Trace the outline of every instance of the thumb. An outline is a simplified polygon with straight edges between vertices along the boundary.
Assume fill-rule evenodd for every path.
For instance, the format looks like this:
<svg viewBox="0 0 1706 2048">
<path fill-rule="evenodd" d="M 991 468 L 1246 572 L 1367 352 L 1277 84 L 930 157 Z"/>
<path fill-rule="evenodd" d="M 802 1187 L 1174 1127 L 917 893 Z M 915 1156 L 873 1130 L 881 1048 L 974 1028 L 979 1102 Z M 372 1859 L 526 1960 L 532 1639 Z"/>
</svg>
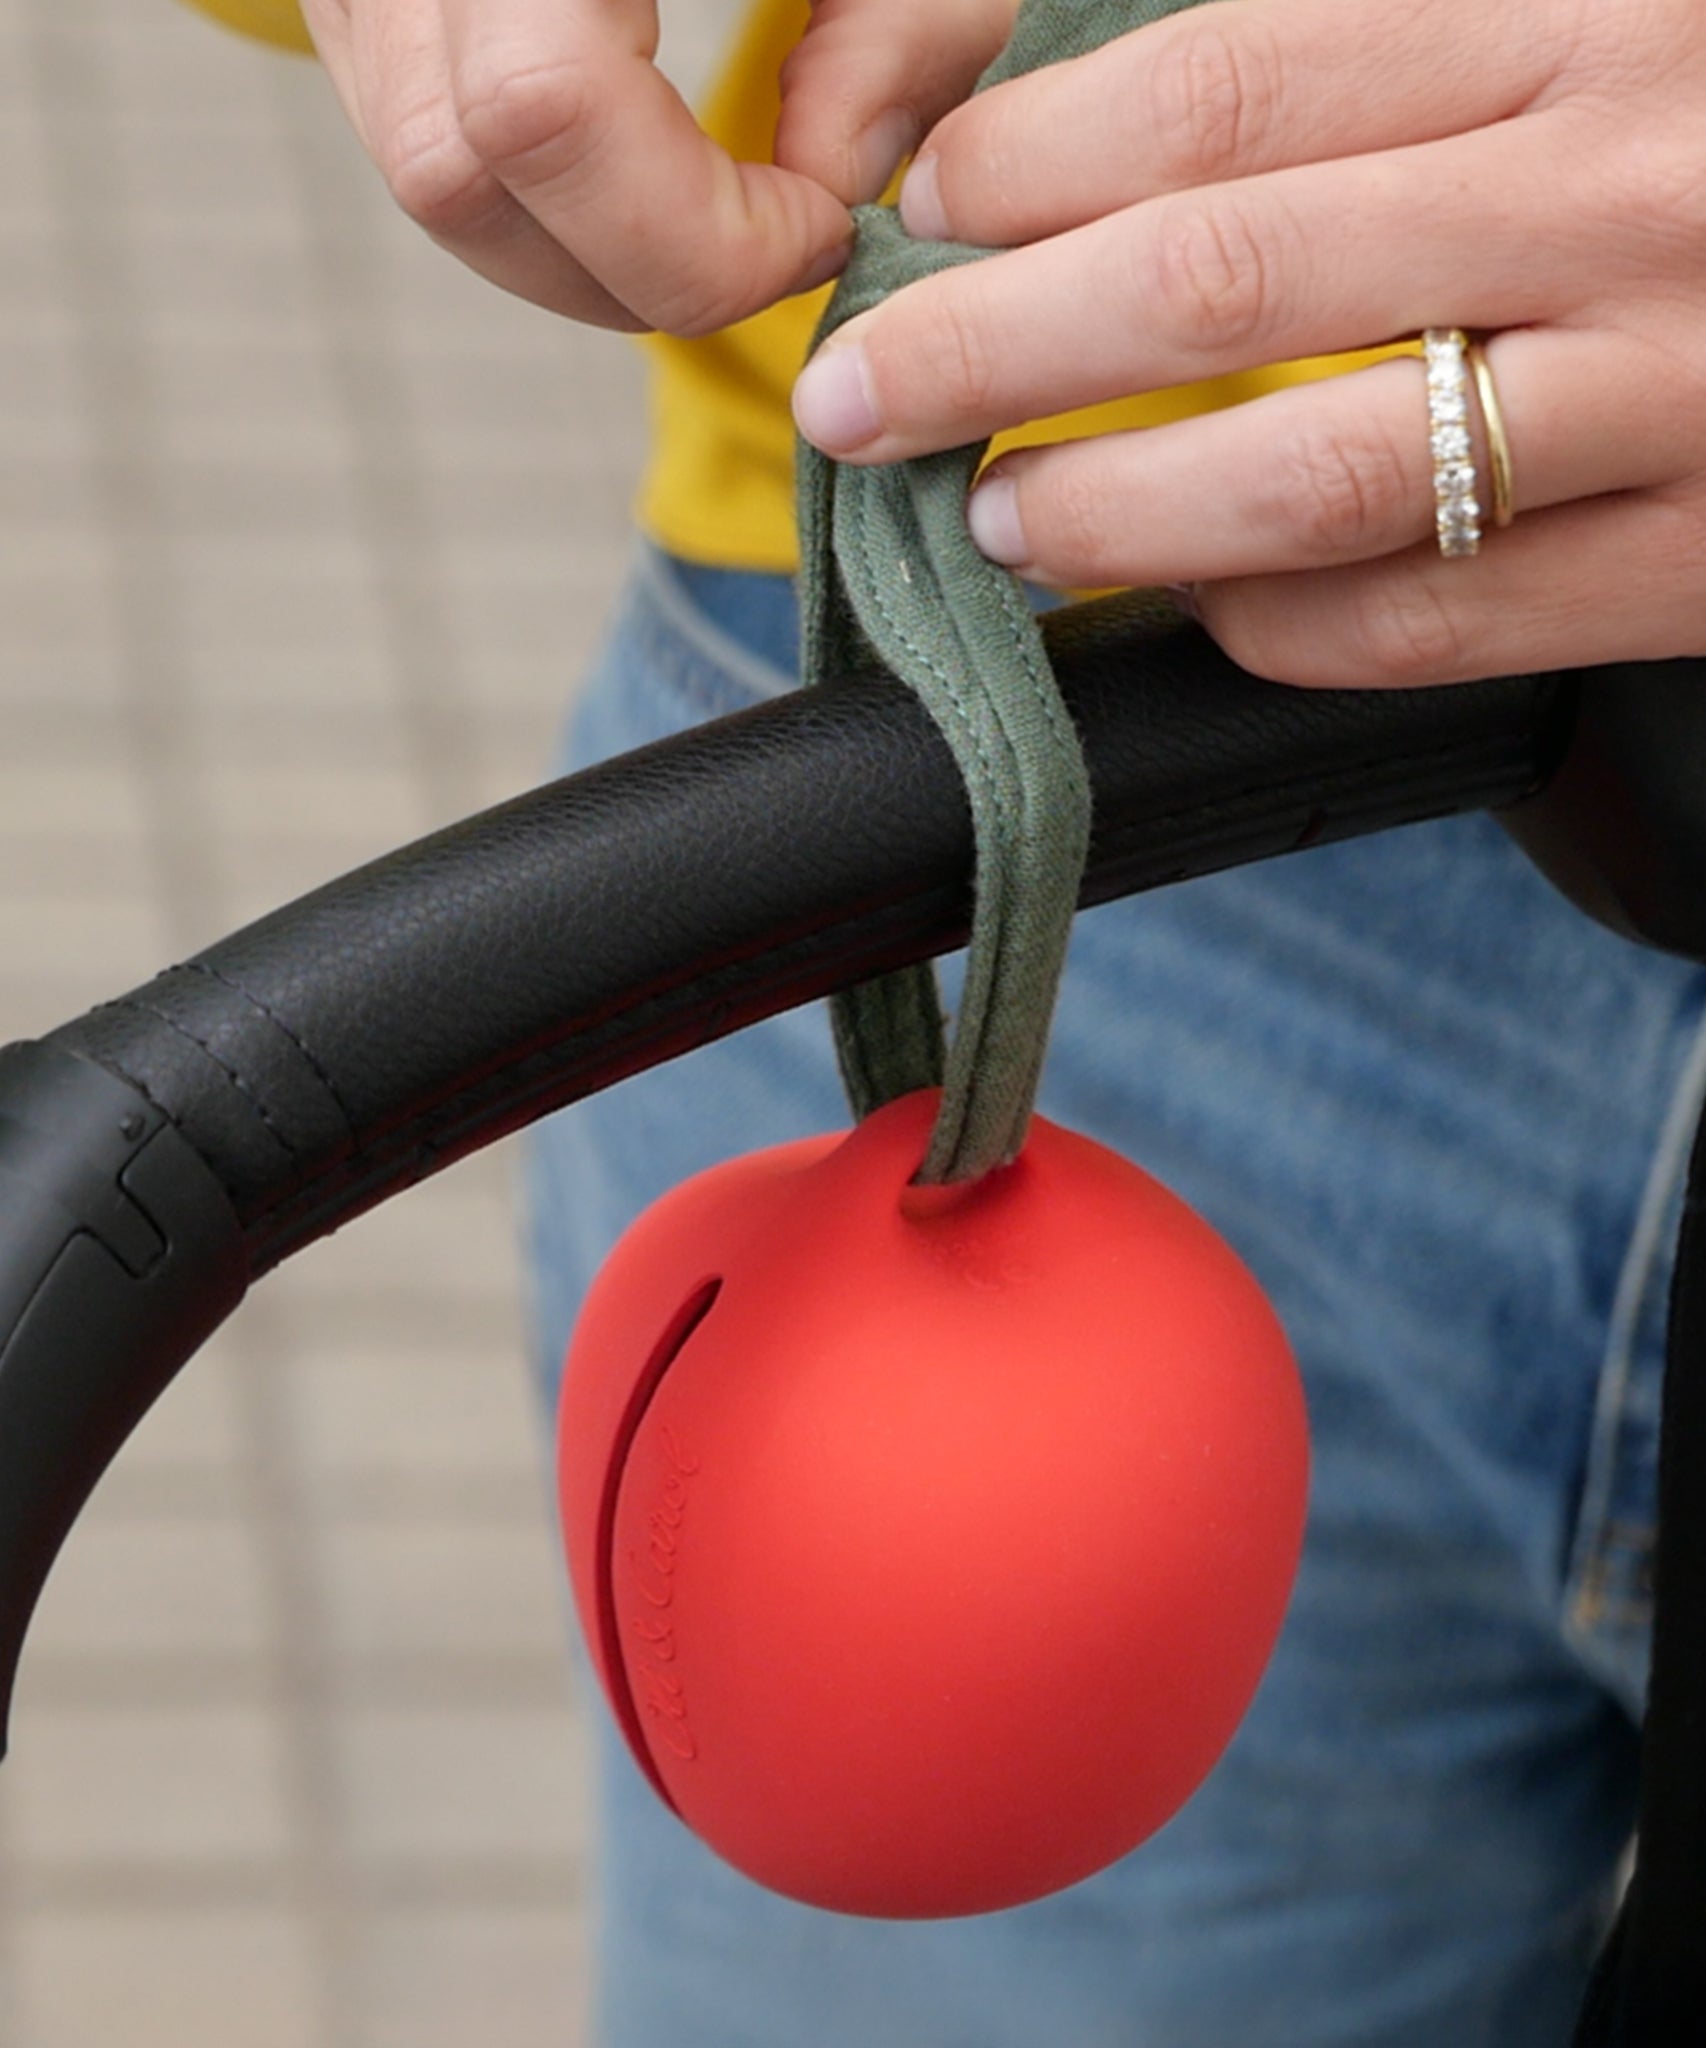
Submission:
<svg viewBox="0 0 1706 2048">
<path fill-rule="evenodd" d="M 814 179 L 847 205 L 878 199 L 898 166 L 940 117 L 968 96 L 977 78 L 1004 46 L 1014 24 L 1017 0 L 838 0 L 817 0 L 807 30 L 780 73 L 782 104 L 775 144 L 776 164 Z"/>
</svg>

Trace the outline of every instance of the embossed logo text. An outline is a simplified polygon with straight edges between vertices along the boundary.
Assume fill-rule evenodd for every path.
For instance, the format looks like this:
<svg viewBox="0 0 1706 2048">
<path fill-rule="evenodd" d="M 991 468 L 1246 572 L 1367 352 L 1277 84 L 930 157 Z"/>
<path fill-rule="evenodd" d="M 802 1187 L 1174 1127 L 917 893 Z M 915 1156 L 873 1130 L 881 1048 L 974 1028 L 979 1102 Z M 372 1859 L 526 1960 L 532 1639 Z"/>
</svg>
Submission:
<svg viewBox="0 0 1706 2048">
<path fill-rule="evenodd" d="M 666 1425 L 659 1434 L 669 1469 L 647 1518 L 643 1547 L 629 1550 L 628 1559 L 641 1605 L 627 1617 L 630 1642 L 629 1671 L 637 1710 L 650 1722 L 654 1734 L 679 1758 L 691 1761 L 698 1753 L 690 1725 L 683 1683 L 675 1667 L 678 1655 L 674 1611 L 676 1581 L 691 1481 L 701 1468 L 684 1450 L 674 1433 Z"/>
</svg>

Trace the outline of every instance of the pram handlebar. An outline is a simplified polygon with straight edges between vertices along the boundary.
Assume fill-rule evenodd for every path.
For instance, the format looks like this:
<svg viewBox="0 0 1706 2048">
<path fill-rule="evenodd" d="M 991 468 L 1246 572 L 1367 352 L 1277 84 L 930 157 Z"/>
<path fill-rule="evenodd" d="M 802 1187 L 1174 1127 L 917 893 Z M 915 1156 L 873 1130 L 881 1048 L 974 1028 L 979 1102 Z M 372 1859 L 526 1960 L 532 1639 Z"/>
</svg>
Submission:
<svg viewBox="0 0 1706 2048">
<path fill-rule="evenodd" d="M 972 895 L 970 819 L 953 761 L 912 696 L 890 678 L 869 674 L 778 699 L 520 796 L 338 879 L 54 1032 L 0 1052 L 0 1752 L 22 1638 L 49 1567 L 94 1484 L 146 1409 L 263 1272 L 380 1201 L 555 1108 L 766 1016 L 964 941 Z M 1510 805 L 1546 789 L 1571 750 L 1585 679 L 1557 674 L 1419 691 L 1305 693 L 1244 675 L 1197 629 L 1160 631 L 1118 599 L 1052 615 L 1044 627 L 1093 772 L 1097 817 L 1085 905 L 1314 844 L 1453 812 Z"/>
</svg>

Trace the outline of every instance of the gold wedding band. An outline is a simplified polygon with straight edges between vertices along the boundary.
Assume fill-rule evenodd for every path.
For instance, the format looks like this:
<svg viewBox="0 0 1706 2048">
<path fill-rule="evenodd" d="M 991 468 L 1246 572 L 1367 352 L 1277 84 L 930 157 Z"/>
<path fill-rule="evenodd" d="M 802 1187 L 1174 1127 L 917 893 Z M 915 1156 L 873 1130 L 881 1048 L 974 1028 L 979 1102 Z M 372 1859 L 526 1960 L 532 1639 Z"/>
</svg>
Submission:
<svg viewBox="0 0 1706 2048">
<path fill-rule="evenodd" d="M 1495 529 L 1510 527 L 1514 517 L 1514 498 L 1510 446 L 1504 418 L 1482 339 L 1476 337 L 1468 346 L 1467 359 L 1474 382 L 1487 439 L 1491 477 L 1492 516 Z"/>
</svg>

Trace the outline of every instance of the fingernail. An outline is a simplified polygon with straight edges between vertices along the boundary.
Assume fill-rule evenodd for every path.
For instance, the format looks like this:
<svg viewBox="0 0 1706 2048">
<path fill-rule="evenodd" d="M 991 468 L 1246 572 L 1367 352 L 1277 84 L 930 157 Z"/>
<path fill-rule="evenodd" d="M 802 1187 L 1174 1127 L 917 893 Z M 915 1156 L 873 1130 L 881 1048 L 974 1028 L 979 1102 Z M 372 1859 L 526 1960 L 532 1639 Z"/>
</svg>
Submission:
<svg viewBox="0 0 1706 2048">
<path fill-rule="evenodd" d="M 974 542 L 986 557 L 1004 566 L 1017 568 L 1029 561 L 1029 551 L 1018 512 L 1016 483 L 1011 477 L 998 475 L 985 479 L 970 496 L 967 512 L 968 524 Z"/>
<path fill-rule="evenodd" d="M 900 162 L 920 140 L 920 125 L 915 115 L 903 108 L 891 108 L 871 123 L 858 137 L 853 150 L 857 196 L 862 201 L 874 201 L 884 192 Z"/>
<path fill-rule="evenodd" d="M 804 437 L 831 455 L 853 451 L 874 438 L 882 426 L 871 392 L 864 350 L 856 343 L 831 343 L 817 353 L 805 367 L 793 387 L 792 403 L 795 422 Z"/>
<path fill-rule="evenodd" d="M 917 239 L 951 239 L 939 191 L 937 153 L 929 152 L 915 160 L 903 181 L 899 201 L 902 223 L 908 234 Z"/>
<path fill-rule="evenodd" d="M 1194 622 L 1201 622 L 1201 613 L 1196 594 L 1196 586 L 1188 583 L 1166 585 L 1165 593 L 1171 600 L 1178 611 L 1187 619 Z"/>
<path fill-rule="evenodd" d="M 844 269 L 851 253 L 852 241 L 850 237 L 827 249 L 806 272 L 794 289 L 800 292 L 812 290 L 828 282 Z"/>
</svg>

